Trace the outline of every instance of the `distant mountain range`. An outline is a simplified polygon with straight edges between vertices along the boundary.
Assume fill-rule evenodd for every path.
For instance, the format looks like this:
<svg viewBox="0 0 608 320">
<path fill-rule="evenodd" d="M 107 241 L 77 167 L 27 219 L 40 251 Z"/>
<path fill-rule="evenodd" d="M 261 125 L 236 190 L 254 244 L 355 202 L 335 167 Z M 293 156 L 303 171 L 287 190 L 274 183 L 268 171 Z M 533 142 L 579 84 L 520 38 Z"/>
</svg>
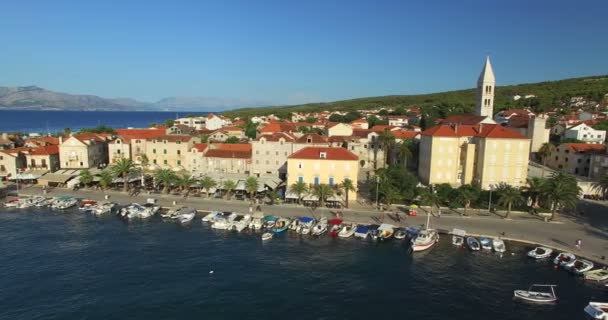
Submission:
<svg viewBox="0 0 608 320">
<path fill-rule="evenodd" d="M 0 87 L 0 110 L 60 110 L 83 111 L 193 111 L 197 112 L 220 111 L 255 105 L 268 105 L 264 102 L 254 103 L 233 99 L 226 99 L 210 97 L 171 97 L 162 99 L 156 103 L 142 102 L 128 98 L 109 99 L 93 95 L 77 95 L 51 91 L 35 86 L 27 86 L 25 87 Z"/>
</svg>

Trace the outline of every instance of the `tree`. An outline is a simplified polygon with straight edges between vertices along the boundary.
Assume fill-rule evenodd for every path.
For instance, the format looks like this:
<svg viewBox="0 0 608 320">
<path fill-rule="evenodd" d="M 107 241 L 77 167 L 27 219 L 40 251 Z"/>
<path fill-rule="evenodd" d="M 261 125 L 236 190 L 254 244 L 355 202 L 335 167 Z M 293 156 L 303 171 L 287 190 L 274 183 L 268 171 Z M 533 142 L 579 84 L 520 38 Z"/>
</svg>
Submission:
<svg viewBox="0 0 608 320">
<path fill-rule="evenodd" d="M 395 138 L 393 134 L 388 130 L 384 130 L 379 134 L 378 139 L 379 142 L 382 147 L 384 154 L 384 165 L 386 165 L 387 164 L 388 154 L 395 142 Z"/>
<path fill-rule="evenodd" d="M 507 219 L 512 209 L 512 204 L 520 202 L 522 198 L 520 190 L 512 186 L 502 183 L 498 185 L 496 192 L 499 194 L 498 204 L 502 206 L 507 206 L 507 213 L 505 217 Z"/>
<path fill-rule="evenodd" d="M 140 161 L 142 168 L 143 166 L 144 171 L 148 168 L 149 164 L 149 159 L 145 153 L 140 155 Z"/>
<path fill-rule="evenodd" d="M 123 188 L 124 192 L 128 192 L 128 178 L 131 173 L 135 171 L 135 166 L 134 162 L 130 159 L 122 158 L 116 162 L 111 168 L 111 169 L 116 177 L 121 177 L 123 181 Z"/>
<path fill-rule="evenodd" d="M 380 109 L 382 110 L 379 110 L 378 115 L 382 116 L 386 116 L 390 114 L 389 113 L 387 110 L 384 109 Z"/>
<path fill-rule="evenodd" d="M 170 120 L 166 120 L 164 123 L 164 126 L 170 128 L 168 127 L 172 127 L 174 124 L 174 120 L 172 119 L 168 119 Z"/>
<path fill-rule="evenodd" d="M 209 190 L 217 185 L 216 181 L 212 178 L 208 176 L 204 176 L 199 182 L 199 186 L 203 189 L 204 189 L 208 197 L 210 196 L 209 194 Z"/>
<path fill-rule="evenodd" d="M 184 174 L 176 178 L 176 183 L 180 188 L 185 197 L 189 196 L 190 188 L 191 186 L 196 183 L 196 179 L 192 178 L 189 174 Z"/>
<path fill-rule="evenodd" d="M 255 139 L 257 135 L 257 125 L 254 123 L 250 121 L 249 120 L 245 126 L 245 136 L 246 136 L 251 139 Z"/>
<path fill-rule="evenodd" d="M 230 200 L 232 193 L 236 187 L 236 182 L 232 180 L 225 180 L 223 183 L 223 189 L 226 190 L 226 197 L 229 201 Z"/>
<path fill-rule="evenodd" d="M 608 194 L 608 173 L 604 173 L 600 178 L 599 181 L 594 182 L 592 185 L 592 189 L 598 191 L 602 196 L 605 199 Z"/>
<path fill-rule="evenodd" d="M 170 189 L 171 184 L 175 182 L 176 178 L 177 178 L 175 173 L 170 169 L 158 169 L 154 174 L 154 178 L 158 181 L 159 185 L 162 184 L 163 186 L 163 192 L 168 194 Z"/>
<path fill-rule="evenodd" d="M 269 204 L 272 205 L 278 202 L 281 197 L 279 193 L 275 191 L 271 191 L 271 192 L 266 193 L 266 196 L 269 200 Z"/>
<path fill-rule="evenodd" d="M 100 179 L 99 184 L 104 191 L 106 189 L 112 184 L 114 176 L 111 170 L 105 169 L 100 174 Z"/>
<path fill-rule="evenodd" d="M 240 142 L 240 139 L 238 137 L 232 136 L 228 138 L 224 141 L 224 142 L 228 144 L 236 144 Z"/>
<path fill-rule="evenodd" d="M 467 210 L 471 204 L 471 202 L 475 201 L 479 196 L 480 191 L 473 186 L 471 185 L 461 185 L 457 190 L 456 200 L 460 202 L 464 207 L 464 213 L 466 216 Z"/>
<path fill-rule="evenodd" d="M 79 133 L 103 133 L 116 134 L 116 131 L 111 127 L 103 125 L 99 125 L 99 126 L 91 128 L 83 128 L 79 130 Z"/>
<path fill-rule="evenodd" d="M 317 122 L 317 118 L 313 116 L 308 116 L 307 118 L 306 116 L 305 122 L 313 124 L 311 123 L 313 123 Z"/>
<path fill-rule="evenodd" d="M 313 187 L 313 195 L 314 195 L 319 198 L 320 206 L 323 207 L 327 198 L 328 198 L 334 195 L 334 189 L 333 187 L 326 184 L 318 184 Z"/>
<path fill-rule="evenodd" d="M 356 192 L 356 187 L 351 179 L 345 178 L 340 186 L 341 190 L 345 193 L 345 207 L 348 208 L 349 206 L 349 193 L 352 192 Z"/>
<path fill-rule="evenodd" d="M 562 172 L 556 172 L 543 184 L 541 195 L 545 197 L 549 202 L 552 214 L 550 219 L 554 221 L 557 217 L 557 211 L 560 209 L 572 209 L 576 207 L 580 195 L 582 191 L 578 185 L 575 176 Z"/>
<path fill-rule="evenodd" d="M 554 150 L 554 145 L 550 143 L 543 143 L 539 149 L 537 153 L 538 155 L 541 159 L 543 166 L 546 166 L 546 162 L 547 160 Z M 544 167 L 543 169 L 543 176 L 544 174 Z"/>
<path fill-rule="evenodd" d="M 257 178 L 253 176 L 251 176 L 246 179 L 245 184 L 245 188 L 248 193 L 249 193 L 250 199 L 252 201 L 253 201 L 254 195 L 257 191 L 259 186 L 259 182 Z"/>
<path fill-rule="evenodd" d="M 288 191 L 293 194 L 297 195 L 298 198 L 297 201 L 299 205 L 302 198 L 309 190 L 308 186 L 302 181 L 297 181 L 290 186 Z"/>
<path fill-rule="evenodd" d="M 89 169 L 84 169 L 80 171 L 79 176 L 80 181 L 83 185 L 87 186 L 93 182 L 93 177 Z"/>
<path fill-rule="evenodd" d="M 346 122 L 343 116 L 338 114 L 333 114 L 327 119 L 331 122 Z"/>
<path fill-rule="evenodd" d="M 539 205 L 539 197 L 541 194 L 543 190 L 542 186 L 545 181 L 545 179 L 537 177 L 532 177 L 527 179 L 527 185 L 522 188 L 522 191 L 526 193 L 527 195 L 528 196 L 532 198 L 532 207 L 538 207 Z"/>
<path fill-rule="evenodd" d="M 200 139 L 202 144 L 203 143 L 208 143 L 209 137 L 209 135 L 207 134 L 201 134 Z"/>
<path fill-rule="evenodd" d="M 434 192 L 427 188 L 421 188 L 419 191 L 419 196 L 422 203 L 427 204 L 430 206 L 431 214 L 433 214 L 433 209 L 436 205 L 439 209 L 439 201 L 438 196 Z"/>
<path fill-rule="evenodd" d="M 413 153 L 411 149 L 412 147 L 412 141 L 409 139 L 404 139 L 403 141 L 397 144 L 397 152 L 403 166 L 404 170 L 407 170 L 406 165 L 409 159 L 413 158 Z"/>
</svg>

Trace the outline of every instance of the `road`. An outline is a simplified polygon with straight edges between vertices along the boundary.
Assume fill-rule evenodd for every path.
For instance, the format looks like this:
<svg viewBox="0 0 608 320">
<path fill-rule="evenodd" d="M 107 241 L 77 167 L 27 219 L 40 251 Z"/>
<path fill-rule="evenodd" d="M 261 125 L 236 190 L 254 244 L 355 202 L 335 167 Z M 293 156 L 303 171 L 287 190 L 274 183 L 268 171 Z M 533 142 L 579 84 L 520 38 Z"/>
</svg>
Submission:
<svg viewBox="0 0 608 320">
<path fill-rule="evenodd" d="M 605 203 L 582 201 L 579 210 L 585 211 L 583 216 L 575 215 L 561 216 L 557 222 L 545 222 L 538 217 L 527 214 L 512 214 L 508 220 L 494 214 L 464 216 L 444 211 L 441 217 L 432 216 L 430 220 L 431 227 L 446 232 L 454 228 L 460 228 L 473 235 L 495 237 L 502 235 L 504 239 L 520 241 L 545 245 L 560 250 L 572 251 L 576 254 L 603 264 L 607 264 L 608 247 L 608 209 Z M 108 194 L 110 201 L 122 204 L 135 202 L 144 204 L 147 198 L 154 198 L 163 207 L 172 207 L 174 202 L 178 205 L 193 207 L 201 211 L 209 211 L 214 210 L 247 213 L 250 205 L 248 201 L 215 199 L 196 197 L 183 198 L 182 196 L 159 194 L 131 196 L 118 191 L 81 190 L 75 191 L 58 188 L 48 191 L 47 196 L 71 195 L 78 198 L 101 200 Z M 372 209 L 359 206 L 355 208 L 342 210 L 344 220 L 360 223 L 377 223 L 382 221 L 399 226 L 418 226 L 426 223 L 426 216 L 421 208 L 419 216 L 403 218 L 400 222 L 392 220 L 390 217 Z M 266 214 L 290 217 L 301 216 L 332 217 L 331 209 L 321 208 L 314 210 L 302 206 L 282 204 L 283 205 L 262 205 L 262 211 Z M 18 191 L 20 195 L 42 195 L 42 189 L 36 185 Z M 573 245 L 577 239 L 582 239 L 582 250 L 576 250 Z"/>
</svg>

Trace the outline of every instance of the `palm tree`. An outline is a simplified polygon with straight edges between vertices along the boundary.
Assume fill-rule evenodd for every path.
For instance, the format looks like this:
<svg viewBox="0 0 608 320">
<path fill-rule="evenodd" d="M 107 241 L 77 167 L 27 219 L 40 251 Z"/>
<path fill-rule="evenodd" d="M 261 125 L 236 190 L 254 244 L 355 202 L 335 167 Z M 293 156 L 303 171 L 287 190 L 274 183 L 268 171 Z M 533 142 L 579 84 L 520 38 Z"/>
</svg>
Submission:
<svg viewBox="0 0 608 320">
<path fill-rule="evenodd" d="M 208 197 L 210 196 L 209 194 L 209 190 L 217 185 L 216 181 L 212 178 L 208 176 L 204 176 L 199 182 L 200 187 L 204 189 Z"/>
<path fill-rule="evenodd" d="M 192 178 L 189 174 L 184 174 L 181 176 L 177 177 L 176 182 L 177 184 L 180 188 L 183 193 L 185 191 L 184 197 L 185 197 L 189 196 L 191 184 L 192 185 L 196 183 L 196 179 Z"/>
<path fill-rule="evenodd" d="M 231 197 L 233 191 L 236 187 L 236 182 L 232 180 L 225 180 L 223 183 L 223 189 L 226 190 L 226 198 L 229 200 Z"/>
<path fill-rule="evenodd" d="M 163 192 L 168 193 L 169 193 L 170 187 L 173 182 L 175 182 L 176 178 L 177 178 L 174 172 L 170 169 L 159 169 L 155 171 L 154 176 L 155 180 L 159 182 L 158 183 L 163 185 Z"/>
<path fill-rule="evenodd" d="M 149 164 L 149 160 L 146 154 L 141 154 L 140 157 L 141 166 L 145 169 L 147 169 Z"/>
<path fill-rule="evenodd" d="M 123 182 L 123 191 L 128 193 L 128 176 L 135 170 L 135 166 L 134 162 L 130 159 L 122 158 L 115 163 L 111 168 L 115 176 L 122 178 Z"/>
<path fill-rule="evenodd" d="M 397 145 L 397 152 L 402 163 L 404 170 L 407 170 L 406 165 L 406 164 L 408 160 L 413 158 L 413 153 L 411 149 L 412 147 L 412 143 L 410 139 L 404 139 L 402 142 Z"/>
<path fill-rule="evenodd" d="M 592 189 L 598 191 L 602 196 L 605 199 L 608 194 L 608 173 L 604 173 L 600 178 L 599 181 L 594 182 L 592 185 Z"/>
<path fill-rule="evenodd" d="M 431 214 L 433 214 L 433 210 L 434 206 L 440 207 L 439 206 L 439 198 L 436 193 L 435 193 L 429 189 L 425 188 L 421 188 L 419 195 L 420 198 L 423 203 L 428 203 L 430 206 Z"/>
<path fill-rule="evenodd" d="M 386 166 L 388 157 L 389 150 L 394 146 L 395 142 L 395 138 L 391 131 L 390 131 L 386 129 L 380 133 L 378 137 L 379 142 L 382 147 L 384 154 L 384 160 L 383 167 Z"/>
<path fill-rule="evenodd" d="M 352 180 L 347 178 L 345 178 L 340 186 L 341 190 L 345 193 L 345 207 L 348 208 L 349 204 L 349 193 L 352 192 L 356 192 L 356 188 Z"/>
<path fill-rule="evenodd" d="M 533 199 L 532 207 L 538 207 L 539 205 L 539 196 L 541 195 L 542 191 L 542 186 L 545 181 L 545 179 L 537 177 L 527 178 L 527 185 L 523 187 L 522 186 L 522 191 L 526 193 L 527 195 Z"/>
<path fill-rule="evenodd" d="M 544 177 L 544 166 L 546 166 L 546 162 L 549 157 L 553 152 L 555 148 L 553 144 L 547 142 L 542 144 L 537 153 L 540 158 L 541 158 L 542 164 L 543 165 L 541 177 Z"/>
<path fill-rule="evenodd" d="M 543 185 L 542 190 L 542 196 L 546 197 L 551 206 L 551 220 L 555 220 L 557 217 L 557 213 L 558 209 L 570 209 L 575 208 L 579 200 L 579 197 L 582 191 L 578 185 L 575 177 L 569 174 L 563 172 L 554 173 Z"/>
<path fill-rule="evenodd" d="M 457 189 L 457 200 L 463 204 L 464 208 L 464 214 L 466 215 L 468 209 L 473 201 L 477 199 L 479 196 L 478 190 L 474 187 L 470 185 L 462 185 Z"/>
<path fill-rule="evenodd" d="M 312 194 L 319 198 L 319 202 L 321 207 L 323 207 L 326 199 L 334 195 L 334 188 L 332 188 L 332 186 L 325 184 L 319 184 L 314 186 Z"/>
<path fill-rule="evenodd" d="M 103 170 L 100 174 L 100 179 L 99 183 L 102 189 L 106 190 L 105 189 L 112 184 L 113 180 L 114 177 L 112 172 L 110 170 L 106 169 L 107 170 Z"/>
<path fill-rule="evenodd" d="M 87 186 L 91 183 L 93 182 L 93 177 L 89 169 L 84 169 L 80 171 L 79 176 L 80 181 L 83 185 Z"/>
<path fill-rule="evenodd" d="M 257 192 L 259 185 L 258 179 L 256 177 L 252 176 L 251 176 L 247 178 L 245 182 L 245 188 L 247 192 L 248 192 L 250 196 L 250 200 L 253 201 L 255 191 L 256 192 Z"/>
<path fill-rule="evenodd" d="M 288 191 L 298 196 L 297 202 L 300 204 L 301 199 L 309 190 L 308 185 L 306 184 L 302 181 L 297 181 L 290 186 Z"/>
<path fill-rule="evenodd" d="M 512 204 L 520 202 L 522 198 L 520 190 L 512 186 L 502 183 L 497 187 L 496 193 L 499 194 L 498 204 L 502 206 L 507 206 L 507 213 L 505 217 L 507 219 L 512 209 Z"/>
</svg>

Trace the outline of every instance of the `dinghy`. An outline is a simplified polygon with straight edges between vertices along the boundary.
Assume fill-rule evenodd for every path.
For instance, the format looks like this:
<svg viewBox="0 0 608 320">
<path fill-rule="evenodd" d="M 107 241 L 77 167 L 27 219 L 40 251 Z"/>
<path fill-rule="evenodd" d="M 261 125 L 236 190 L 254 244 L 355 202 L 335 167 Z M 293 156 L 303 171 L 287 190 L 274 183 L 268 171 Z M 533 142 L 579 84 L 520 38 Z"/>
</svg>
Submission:
<svg viewBox="0 0 608 320">
<path fill-rule="evenodd" d="M 378 238 L 379 240 L 384 241 L 388 240 L 393 236 L 394 232 L 394 226 L 390 224 L 381 224 L 378 229 L 379 233 Z"/>
<path fill-rule="evenodd" d="M 569 270 L 573 273 L 577 275 L 581 275 L 588 271 L 590 271 L 594 266 L 593 262 L 583 259 L 577 259 L 572 266 L 569 267 Z"/>
<path fill-rule="evenodd" d="M 514 297 L 525 301 L 537 303 L 555 303 L 558 299 L 555 293 L 555 285 L 540 285 L 534 284 L 527 290 L 514 290 Z M 551 290 L 543 291 L 539 291 L 540 288 L 548 288 Z"/>
<path fill-rule="evenodd" d="M 269 240 L 273 238 L 273 233 L 267 232 L 266 232 L 262 234 L 261 239 L 264 241 Z"/>
<path fill-rule="evenodd" d="M 565 267 L 572 264 L 576 260 L 576 256 L 573 254 L 569 252 L 561 252 L 554 258 L 553 263 L 562 267 Z"/>
<path fill-rule="evenodd" d="M 296 232 L 300 225 L 300 221 L 299 218 L 296 218 L 292 220 L 292 221 L 289 225 L 288 229 Z"/>
<path fill-rule="evenodd" d="M 400 240 L 405 239 L 407 235 L 407 233 L 405 229 L 403 228 L 398 228 L 393 235 L 395 239 Z"/>
<path fill-rule="evenodd" d="M 286 231 L 291 221 L 289 218 L 284 218 L 282 217 L 277 220 L 272 230 L 273 233 L 280 233 Z"/>
<path fill-rule="evenodd" d="M 584 309 L 585 313 L 592 319 L 599 320 L 608 320 L 608 303 L 606 302 L 589 302 L 589 303 Z"/>
<path fill-rule="evenodd" d="M 492 239 L 484 237 L 482 237 L 479 239 L 480 245 L 481 243 L 481 248 L 485 250 L 492 250 Z"/>
<path fill-rule="evenodd" d="M 481 247 L 481 246 L 479 242 L 476 238 L 472 237 L 467 237 L 466 240 L 468 246 L 470 250 L 475 251 L 479 251 Z"/>
<path fill-rule="evenodd" d="M 16 199 L 12 199 L 7 201 L 4 203 L 4 207 L 9 208 L 17 208 L 20 204 L 21 200 L 17 198 Z"/>
<path fill-rule="evenodd" d="M 84 199 L 84 200 L 81 201 L 81 205 L 78 208 L 79 211 L 86 212 L 91 212 L 93 208 L 97 205 L 97 201 Z"/>
<path fill-rule="evenodd" d="M 178 221 L 182 224 L 186 224 L 192 221 L 196 215 L 197 211 L 193 208 L 187 208 L 185 207 L 177 211 L 175 215 Z"/>
<path fill-rule="evenodd" d="M 326 232 L 328 227 L 327 217 L 322 217 L 319 221 L 313 228 L 311 231 L 313 236 L 319 236 Z"/>
<path fill-rule="evenodd" d="M 501 239 L 493 239 L 492 243 L 493 249 L 494 251 L 498 253 L 502 253 L 506 252 L 506 247 L 504 241 Z"/>
<path fill-rule="evenodd" d="M 552 253 L 552 249 L 544 247 L 536 247 L 536 248 L 528 252 L 528 256 L 535 259 L 544 259 L 550 257 Z"/>
<path fill-rule="evenodd" d="M 335 218 L 337 219 L 332 219 L 328 221 L 329 228 L 329 232 L 330 236 L 335 237 L 337 237 L 340 230 L 342 229 L 342 225 L 343 221 L 342 219 L 339 219 Z"/>
<path fill-rule="evenodd" d="M 608 280 L 608 270 L 606 269 L 598 269 L 590 271 L 584 273 L 584 279 L 590 281 L 595 281 L 600 282 Z"/>
<path fill-rule="evenodd" d="M 110 202 L 102 202 L 100 203 L 99 203 L 93 208 L 92 213 L 93 213 L 98 216 L 109 213 L 113 213 L 112 212 L 117 204 Z"/>
<path fill-rule="evenodd" d="M 339 237 L 343 238 L 347 238 L 353 236 L 355 232 L 356 228 L 356 224 L 352 223 L 350 224 L 344 224 L 342 228 L 338 234 Z"/>
<path fill-rule="evenodd" d="M 366 225 L 357 225 L 354 235 L 355 237 L 364 239 L 368 237 L 369 233 L 369 227 Z"/>
<path fill-rule="evenodd" d="M 266 216 L 265 215 L 262 219 L 263 223 L 263 228 L 266 229 L 270 229 L 274 228 L 275 225 L 278 218 L 270 215 Z"/>
<path fill-rule="evenodd" d="M 466 235 L 466 231 L 461 229 L 454 228 L 451 233 L 452 235 L 452 244 L 458 247 L 462 247 L 464 244 L 464 239 Z"/>
</svg>

